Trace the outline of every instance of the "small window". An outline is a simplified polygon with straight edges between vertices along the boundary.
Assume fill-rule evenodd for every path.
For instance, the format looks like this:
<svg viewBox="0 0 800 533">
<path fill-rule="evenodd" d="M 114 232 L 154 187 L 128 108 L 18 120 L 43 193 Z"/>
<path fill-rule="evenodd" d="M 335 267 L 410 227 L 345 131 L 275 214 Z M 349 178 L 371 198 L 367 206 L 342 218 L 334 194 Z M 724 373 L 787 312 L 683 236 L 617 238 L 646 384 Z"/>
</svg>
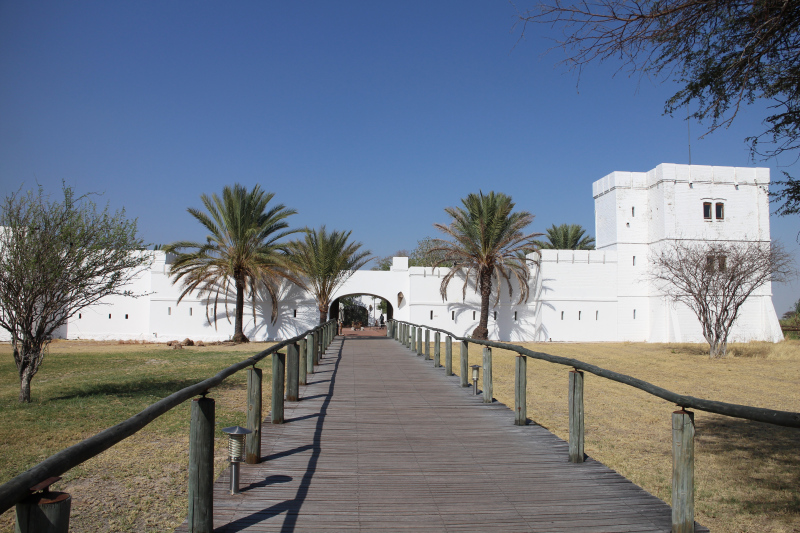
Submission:
<svg viewBox="0 0 800 533">
<path fill-rule="evenodd" d="M 635 207 L 631 207 L 631 216 L 634 217 L 635 215 Z"/>
<path fill-rule="evenodd" d="M 493 319 L 496 320 L 497 318 L 497 311 L 494 311 L 493 315 Z"/>
<path fill-rule="evenodd" d="M 581 320 L 581 311 L 579 311 L 578 314 L 578 320 Z"/>
<path fill-rule="evenodd" d="M 517 311 L 514 312 L 514 316 L 513 320 L 516 321 L 517 321 Z"/>
<path fill-rule="evenodd" d="M 453 310 L 451 313 L 451 318 L 454 322 L 455 320 L 455 313 Z"/>
<path fill-rule="evenodd" d="M 189 316 L 193 316 L 193 310 L 190 306 L 189 311 Z"/>
<path fill-rule="evenodd" d="M 599 311 L 596 311 L 596 320 L 600 319 L 599 318 Z"/>
<path fill-rule="evenodd" d="M 79 313 L 79 317 L 77 318 L 81 319 L 82 317 L 81 313 Z"/>
<path fill-rule="evenodd" d="M 562 311 L 561 314 L 561 320 L 565 319 L 564 318 L 564 311 Z"/>
<path fill-rule="evenodd" d="M 474 310 L 472 314 L 472 318 L 474 321 L 476 317 L 476 313 Z"/>
<path fill-rule="evenodd" d="M 297 311 L 295 308 L 293 311 L 293 318 L 296 318 L 297 316 Z"/>
<path fill-rule="evenodd" d="M 632 261 L 632 265 L 635 266 L 636 264 L 636 256 L 633 256 Z"/>
<path fill-rule="evenodd" d="M 706 269 L 712 271 L 714 270 L 715 266 L 715 256 L 711 255 L 708 255 L 706 259 Z"/>
<path fill-rule="evenodd" d="M 636 319 L 636 311 L 634 308 L 633 313 L 633 319 Z"/>
<path fill-rule="evenodd" d="M 128 314 L 125 314 L 125 319 L 127 320 L 129 316 Z"/>
<path fill-rule="evenodd" d="M 433 317 L 433 315 L 434 313 L 432 309 L 430 312 L 430 318 L 432 321 Z"/>
<path fill-rule="evenodd" d="M 168 315 L 171 315 L 171 307 L 168 307 Z"/>
<path fill-rule="evenodd" d="M 111 319 L 112 317 L 111 313 L 110 315 L 109 313 L 108 318 Z"/>
<path fill-rule="evenodd" d="M 724 218 L 724 205 L 725 204 L 717 202 L 715 206 L 715 215 L 717 220 L 723 220 Z"/>
<path fill-rule="evenodd" d="M 718 256 L 718 266 L 720 271 L 726 271 L 726 256 L 722 255 L 723 256 Z"/>
<path fill-rule="evenodd" d="M 711 206 L 711 202 L 704 202 L 703 205 L 703 218 L 706 220 L 710 220 L 712 219 Z"/>
</svg>

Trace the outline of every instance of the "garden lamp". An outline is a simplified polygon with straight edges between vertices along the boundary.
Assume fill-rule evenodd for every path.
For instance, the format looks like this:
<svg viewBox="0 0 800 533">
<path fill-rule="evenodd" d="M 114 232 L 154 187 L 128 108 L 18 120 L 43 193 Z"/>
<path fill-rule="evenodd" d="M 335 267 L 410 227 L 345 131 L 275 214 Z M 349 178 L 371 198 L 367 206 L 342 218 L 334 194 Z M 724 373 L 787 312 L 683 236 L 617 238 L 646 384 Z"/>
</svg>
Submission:
<svg viewBox="0 0 800 533">
<path fill-rule="evenodd" d="M 474 395 L 478 395 L 478 384 L 480 365 L 472 365 L 471 368 L 472 368 L 472 372 L 473 388 Z"/>
<path fill-rule="evenodd" d="M 246 435 L 252 433 L 251 430 L 238 426 L 234 426 L 221 429 L 230 436 L 228 445 L 229 455 L 229 459 L 231 463 L 230 490 L 230 494 L 239 494 L 239 475 L 240 463 L 244 461 L 244 444 Z"/>
</svg>

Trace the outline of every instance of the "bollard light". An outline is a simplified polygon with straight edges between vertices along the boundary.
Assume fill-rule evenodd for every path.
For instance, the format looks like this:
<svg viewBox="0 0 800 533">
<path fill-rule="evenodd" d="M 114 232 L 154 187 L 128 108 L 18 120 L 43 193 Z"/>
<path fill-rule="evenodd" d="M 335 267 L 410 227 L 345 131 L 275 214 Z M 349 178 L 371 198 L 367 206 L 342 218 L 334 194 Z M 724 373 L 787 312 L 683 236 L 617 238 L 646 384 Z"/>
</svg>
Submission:
<svg viewBox="0 0 800 533">
<path fill-rule="evenodd" d="M 245 436 L 253 432 L 251 430 L 238 426 L 222 428 L 222 432 L 229 434 L 229 443 L 228 447 L 229 453 L 229 458 L 231 465 L 231 471 L 230 494 L 239 494 L 239 475 L 240 463 L 245 460 L 244 455 Z"/>
<path fill-rule="evenodd" d="M 473 388 L 474 395 L 478 395 L 478 384 L 480 365 L 472 365 L 471 368 L 472 368 L 472 372 Z"/>
</svg>

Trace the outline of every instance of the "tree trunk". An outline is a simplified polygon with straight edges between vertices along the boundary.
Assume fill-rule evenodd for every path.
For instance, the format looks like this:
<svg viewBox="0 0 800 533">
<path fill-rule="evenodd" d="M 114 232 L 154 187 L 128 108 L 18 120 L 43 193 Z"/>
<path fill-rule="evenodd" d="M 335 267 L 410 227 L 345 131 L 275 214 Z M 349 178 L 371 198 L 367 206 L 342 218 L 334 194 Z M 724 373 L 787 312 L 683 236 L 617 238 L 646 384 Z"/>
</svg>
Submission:
<svg viewBox="0 0 800 533">
<path fill-rule="evenodd" d="M 31 383 L 34 373 L 32 368 L 30 365 L 26 365 L 20 373 L 20 384 L 19 403 L 30 403 L 31 399 Z"/>
<path fill-rule="evenodd" d="M 472 337 L 476 339 L 488 340 L 488 327 L 489 305 L 491 296 L 492 284 L 492 268 L 486 267 L 481 270 L 479 279 L 481 299 L 481 305 L 479 325 L 474 329 Z"/>
<path fill-rule="evenodd" d="M 236 278 L 236 295 L 235 326 L 235 330 L 233 338 L 233 341 L 237 343 L 245 343 L 250 341 L 244 334 L 243 331 L 244 291 L 244 281 Z"/>
<path fill-rule="evenodd" d="M 322 324 L 326 322 L 328 318 L 328 314 L 329 308 L 328 306 L 321 306 L 318 308 L 320 313 L 319 318 L 319 324 Z"/>
</svg>

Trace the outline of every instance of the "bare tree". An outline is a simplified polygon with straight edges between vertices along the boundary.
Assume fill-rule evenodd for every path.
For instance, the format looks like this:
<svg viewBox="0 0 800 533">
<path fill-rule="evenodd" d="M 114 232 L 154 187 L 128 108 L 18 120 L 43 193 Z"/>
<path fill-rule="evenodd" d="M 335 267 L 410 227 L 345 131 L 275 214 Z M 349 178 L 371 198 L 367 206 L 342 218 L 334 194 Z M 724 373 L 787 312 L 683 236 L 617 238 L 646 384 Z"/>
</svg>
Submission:
<svg viewBox="0 0 800 533">
<path fill-rule="evenodd" d="M 10 333 L 14 356 L 20 379 L 19 402 L 30 402 L 30 385 L 44 358 L 44 351 L 55 331 L 77 312 L 109 295 L 135 296 L 130 290 L 123 290 L 151 261 L 151 253 L 144 251 L 144 243 L 136 237 L 136 221 L 126 219 L 124 210 L 111 214 L 107 207 L 99 212 L 86 195 L 76 198 L 71 188 L 64 186 L 64 201 L 50 202 L 40 186 L 38 192 L 18 193 L 6 197 L 0 215 L 0 325 Z"/>
<path fill-rule="evenodd" d="M 742 306 L 747 298 L 756 290 L 771 281 L 778 282 L 786 281 L 793 273 L 793 259 L 778 243 L 756 242 L 709 242 L 673 241 L 652 256 L 650 276 L 672 300 L 686 304 L 695 314 L 700 322 L 704 337 L 710 345 L 710 358 L 724 357 L 726 353 L 728 336 Z"/>
</svg>

